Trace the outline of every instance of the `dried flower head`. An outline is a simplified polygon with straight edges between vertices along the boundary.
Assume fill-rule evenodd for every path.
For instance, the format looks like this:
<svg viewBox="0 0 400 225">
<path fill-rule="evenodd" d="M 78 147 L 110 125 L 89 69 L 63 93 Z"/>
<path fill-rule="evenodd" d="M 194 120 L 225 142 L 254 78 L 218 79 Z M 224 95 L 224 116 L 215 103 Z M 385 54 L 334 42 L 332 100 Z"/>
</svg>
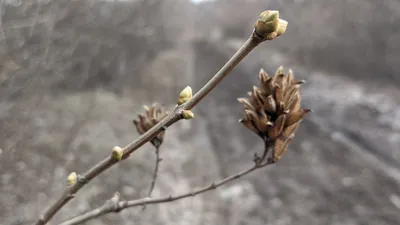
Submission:
<svg viewBox="0 0 400 225">
<path fill-rule="evenodd" d="M 289 143 L 293 138 L 296 130 L 300 122 L 310 110 L 301 108 L 300 85 L 305 82 L 301 80 L 295 80 L 292 70 L 285 74 L 282 66 L 277 69 L 274 76 L 270 77 L 262 68 L 259 73 L 260 87 L 254 86 L 252 91 L 248 93 L 250 98 L 239 98 L 238 101 L 244 105 L 244 115 L 240 122 L 261 137 L 265 142 L 273 143 L 273 160 L 277 161 L 285 151 Z"/>
<path fill-rule="evenodd" d="M 139 134 L 143 134 L 144 133 L 150 129 L 160 121 L 167 115 L 167 112 L 164 112 L 161 107 L 157 107 L 157 105 L 153 103 L 153 106 L 149 107 L 145 105 L 144 104 L 145 111 L 145 115 L 141 114 L 138 115 L 138 118 L 133 120 L 133 122 Z M 151 140 L 151 143 L 157 148 L 162 144 L 165 133 L 165 131 L 161 131 L 156 137 Z"/>
</svg>

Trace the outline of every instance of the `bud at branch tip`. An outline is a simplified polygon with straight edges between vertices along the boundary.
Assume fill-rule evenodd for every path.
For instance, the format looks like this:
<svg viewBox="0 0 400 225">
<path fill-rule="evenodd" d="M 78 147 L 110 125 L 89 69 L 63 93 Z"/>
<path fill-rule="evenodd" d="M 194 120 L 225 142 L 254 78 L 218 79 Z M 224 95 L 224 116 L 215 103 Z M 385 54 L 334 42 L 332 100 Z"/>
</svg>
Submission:
<svg viewBox="0 0 400 225">
<path fill-rule="evenodd" d="M 286 20 L 280 19 L 279 18 L 279 22 L 277 32 L 277 36 L 279 36 L 283 35 L 286 31 L 288 23 Z"/>
<path fill-rule="evenodd" d="M 260 14 L 259 19 L 256 21 L 255 26 L 255 32 L 265 40 L 271 40 L 285 33 L 287 28 L 288 23 L 286 20 L 280 19 L 279 18 L 279 11 L 270 10 L 266 10 Z"/>
</svg>

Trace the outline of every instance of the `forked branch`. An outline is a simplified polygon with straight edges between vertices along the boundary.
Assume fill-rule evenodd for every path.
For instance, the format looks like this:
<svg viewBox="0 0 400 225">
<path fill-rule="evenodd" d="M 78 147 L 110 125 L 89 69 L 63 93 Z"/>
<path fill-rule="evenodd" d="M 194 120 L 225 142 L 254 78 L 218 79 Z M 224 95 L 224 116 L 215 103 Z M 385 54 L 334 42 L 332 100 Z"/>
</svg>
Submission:
<svg viewBox="0 0 400 225">
<path fill-rule="evenodd" d="M 171 125 L 188 115 L 187 111 L 192 109 L 222 81 L 238 64 L 246 56 L 258 45 L 265 40 L 271 40 L 285 32 L 286 28 L 287 22 L 279 19 L 279 13 L 276 11 L 265 11 L 260 16 L 259 20 L 256 22 L 254 30 L 248 39 L 243 45 L 219 71 L 188 101 L 178 105 L 167 116 L 138 138 L 123 148 L 115 147 L 111 156 L 107 157 L 84 173 L 76 176 L 76 180 L 72 179 L 69 186 L 65 190 L 58 200 L 49 206 L 34 224 L 37 225 L 44 225 L 66 204 L 75 196 L 78 191 L 94 178 L 118 162 L 122 159 L 126 159 L 131 154 L 146 143 L 154 139 L 158 134 Z M 143 201 L 149 204 L 154 202 L 154 200 Z"/>
<path fill-rule="evenodd" d="M 155 162 L 155 166 L 154 170 L 150 187 L 148 193 L 148 197 L 151 197 L 151 195 L 154 189 L 158 174 L 159 169 L 159 165 L 162 160 L 160 157 L 159 148 L 160 147 L 156 147 L 156 152 L 155 150 L 156 157 Z"/>
<path fill-rule="evenodd" d="M 197 195 L 208 191 L 213 190 L 229 182 L 236 180 L 249 173 L 256 170 L 264 167 L 275 162 L 271 159 L 261 161 L 261 158 L 258 158 L 258 160 L 254 159 L 254 165 L 251 167 L 238 173 L 225 178 L 216 182 L 214 182 L 206 186 L 185 193 L 174 195 L 170 195 L 158 198 L 154 198 L 148 197 L 140 199 L 124 201 L 125 200 L 120 200 L 120 195 L 117 191 L 112 198 L 106 201 L 106 203 L 100 207 L 92 210 L 84 214 L 75 217 L 65 221 L 58 225 L 73 225 L 80 224 L 89 220 L 94 219 L 106 214 L 119 212 L 125 209 L 132 207 L 138 206 L 142 206 L 159 203 L 170 202 L 178 200 L 189 197 L 193 197 Z M 268 151 L 271 147 L 266 145 L 266 147 L 264 150 L 263 155 L 267 155 Z"/>
</svg>

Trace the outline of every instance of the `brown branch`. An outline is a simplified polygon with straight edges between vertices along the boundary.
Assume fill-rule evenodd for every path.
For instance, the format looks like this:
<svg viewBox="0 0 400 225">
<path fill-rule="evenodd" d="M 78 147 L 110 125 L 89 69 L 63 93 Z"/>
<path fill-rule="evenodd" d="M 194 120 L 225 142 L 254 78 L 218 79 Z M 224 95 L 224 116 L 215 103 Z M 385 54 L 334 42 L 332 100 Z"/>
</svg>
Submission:
<svg viewBox="0 0 400 225">
<path fill-rule="evenodd" d="M 119 212 L 127 208 L 138 206 L 144 206 L 144 205 L 161 203 L 170 202 L 189 197 L 192 197 L 197 195 L 217 188 L 231 181 L 238 179 L 243 176 L 253 171 L 274 163 L 271 159 L 265 162 L 258 164 L 256 163 L 251 167 L 238 173 L 225 178 L 225 179 L 210 184 L 201 188 L 186 193 L 175 195 L 176 196 L 171 195 L 163 197 L 153 199 L 148 197 L 141 199 L 125 201 L 120 201 L 118 192 L 109 200 L 102 206 L 86 213 L 75 217 L 65 221 L 58 225 L 72 225 L 79 224 L 106 214 L 114 212 Z M 118 199 L 114 196 L 118 195 Z"/>
<path fill-rule="evenodd" d="M 158 174 L 159 167 L 159 163 L 163 160 L 160 158 L 159 151 L 160 145 L 158 145 L 155 152 L 156 154 L 155 166 L 154 170 L 150 187 L 148 193 L 147 197 L 151 197 L 151 195 L 154 189 Z M 145 206 L 143 206 L 142 210 L 146 209 L 145 208 Z"/>
<path fill-rule="evenodd" d="M 243 176 L 257 169 L 259 169 L 275 162 L 272 157 L 266 158 L 266 156 L 273 147 L 274 143 L 269 141 L 265 141 L 265 143 L 262 155 L 264 157 L 258 157 L 256 152 L 254 160 L 254 165 L 253 166 L 236 174 L 230 176 L 224 179 L 217 182 L 212 183 L 202 188 L 182 194 L 174 196 L 171 195 L 164 197 L 153 199 L 150 198 L 150 194 L 148 197 L 136 200 L 124 201 L 120 201 L 120 196 L 117 191 L 112 198 L 106 201 L 104 205 L 100 207 L 78 216 L 74 217 L 63 222 L 59 225 L 70 225 L 79 224 L 106 214 L 114 212 L 119 212 L 124 209 L 140 205 L 144 207 L 145 205 L 152 204 L 175 201 L 181 199 L 194 196 L 216 188 L 225 184 L 231 181 L 238 179 Z"/>
<path fill-rule="evenodd" d="M 151 185 L 148 192 L 148 197 L 151 197 L 151 195 L 154 189 L 158 173 L 159 167 L 159 163 L 163 160 L 160 157 L 159 150 L 160 146 L 157 146 L 156 148 L 155 155 L 156 153 L 155 165 L 154 172 L 153 173 Z"/>
<path fill-rule="evenodd" d="M 178 121 L 182 118 L 181 112 L 184 110 L 190 110 L 195 106 L 220 83 L 236 66 L 240 61 L 258 45 L 265 40 L 258 35 L 254 30 L 252 34 L 243 45 L 230 59 L 194 96 L 187 102 L 181 105 L 177 105 L 173 111 L 157 124 L 138 138 L 123 148 L 123 159 L 128 158 L 130 154 L 146 143 L 154 138 L 159 132 Z M 57 201 L 49 206 L 34 224 L 37 225 L 44 225 L 66 204 L 72 199 L 79 190 L 94 178 L 118 162 L 118 160 L 116 160 L 110 156 L 98 163 L 82 175 L 81 175 L 76 183 L 67 187 L 63 193 Z"/>
<path fill-rule="evenodd" d="M 105 202 L 104 205 L 98 208 L 77 217 L 75 217 L 60 224 L 77 224 L 82 223 L 90 219 L 95 218 L 106 213 L 107 212 L 115 212 L 117 209 L 118 204 L 120 201 L 120 193 L 116 192 L 113 197 Z"/>
</svg>

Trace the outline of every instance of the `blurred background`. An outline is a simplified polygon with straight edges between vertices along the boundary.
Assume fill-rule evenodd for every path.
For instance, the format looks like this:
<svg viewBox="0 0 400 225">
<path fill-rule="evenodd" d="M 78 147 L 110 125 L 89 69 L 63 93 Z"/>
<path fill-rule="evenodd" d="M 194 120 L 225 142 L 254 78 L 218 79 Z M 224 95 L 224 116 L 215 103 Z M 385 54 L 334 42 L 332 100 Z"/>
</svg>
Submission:
<svg viewBox="0 0 400 225">
<path fill-rule="evenodd" d="M 216 90 L 194 109 L 196 119 L 177 123 L 168 129 L 161 151 L 162 162 L 153 197 L 183 192 L 202 186 L 251 166 L 253 153 L 262 150 L 262 141 L 236 121 L 242 116 L 242 107 L 236 100 L 258 83 L 257 76 L 261 67 L 272 75 L 279 65 L 293 69 L 297 78 L 308 81 L 303 87 L 303 107 L 315 110 L 303 122 L 285 156 L 275 165 L 252 173 L 244 178 L 202 195 L 174 202 L 128 209 L 116 214 L 110 214 L 85 224 L 153 224 L 306 225 L 312 224 L 347 225 L 400 225 L 400 75 L 400 2 L 396 0 L 261 0 L 227 0 L 205 1 L 172 0 L 1 0 L 0 8 L 0 224 L 8 225 L 31 224 L 46 207 L 57 199 L 65 188 L 67 175 L 73 171 L 81 173 L 110 154 L 113 145 L 123 146 L 138 137 L 131 120 L 143 110 L 142 105 L 158 102 L 171 110 L 181 89 L 190 84 L 195 92 L 227 61 L 248 37 L 259 14 L 266 9 L 280 10 L 280 16 L 290 22 L 285 35 L 257 47 Z M 115 166 L 91 182 L 50 223 L 56 224 L 70 217 L 101 205 L 118 190 L 124 200 L 145 197 L 150 185 L 155 156 L 152 146 L 147 144 L 128 159 Z"/>
</svg>

